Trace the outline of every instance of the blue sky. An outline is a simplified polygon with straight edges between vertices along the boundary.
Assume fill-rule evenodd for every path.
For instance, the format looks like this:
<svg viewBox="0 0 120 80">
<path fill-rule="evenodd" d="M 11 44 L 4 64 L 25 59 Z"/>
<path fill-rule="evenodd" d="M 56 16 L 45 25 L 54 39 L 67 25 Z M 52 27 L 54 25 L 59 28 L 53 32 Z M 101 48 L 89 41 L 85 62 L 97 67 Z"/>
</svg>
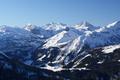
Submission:
<svg viewBox="0 0 120 80">
<path fill-rule="evenodd" d="M 20 26 L 28 23 L 39 25 L 41 25 L 52 22 L 60 22 L 72 25 L 78 23 L 82 21 L 87 21 L 95 25 L 102 25 L 102 26 L 117 20 L 120 20 L 120 0 L 0 0 L 0 25 L 12 25 L 16 26 L 16 25 Z"/>
</svg>

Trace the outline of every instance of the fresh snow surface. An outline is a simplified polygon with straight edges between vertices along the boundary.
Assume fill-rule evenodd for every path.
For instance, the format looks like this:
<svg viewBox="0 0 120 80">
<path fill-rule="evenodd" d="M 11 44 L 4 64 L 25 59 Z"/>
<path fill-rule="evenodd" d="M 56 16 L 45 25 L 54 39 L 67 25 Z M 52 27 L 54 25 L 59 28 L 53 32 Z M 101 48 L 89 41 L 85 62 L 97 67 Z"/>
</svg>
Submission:
<svg viewBox="0 0 120 80">
<path fill-rule="evenodd" d="M 46 63 L 46 67 L 41 67 L 41 68 L 50 70 L 55 71 L 53 72 L 64 70 L 60 67 L 56 67 L 58 68 L 50 66 L 47 64 Z"/>
<path fill-rule="evenodd" d="M 107 25 L 106 27 L 109 28 L 114 26 L 120 22 L 118 21 L 116 21 L 112 23 Z"/>
<path fill-rule="evenodd" d="M 87 67 L 77 68 L 67 68 L 57 67 L 57 68 L 50 66 L 46 64 L 46 67 L 40 67 L 41 69 L 45 69 L 50 70 L 56 72 L 64 70 L 90 70 L 86 68 Z"/>
<path fill-rule="evenodd" d="M 106 53 L 110 53 L 114 51 L 116 49 L 120 48 L 120 45 L 115 45 L 111 46 L 108 46 L 103 48 L 102 52 Z"/>
<path fill-rule="evenodd" d="M 73 68 L 79 65 L 81 61 L 85 59 L 87 57 L 91 56 L 91 54 L 88 54 L 86 55 L 78 61 L 74 63 L 76 64 L 73 66 Z"/>
<path fill-rule="evenodd" d="M 46 55 L 44 55 L 38 59 L 38 61 L 42 61 L 42 59 L 46 57 Z"/>
<path fill-rule="evenodd" d="M 111 24 L 107 25 L 110 27 L 106 27 L 106 26 L 99 29 L 97 29 L 91 33 L 92 34 L 87 35 L 87 40 L 86 38 L 85 44 L 89 45 L 90 48 L 101 47 L 105 45 L 118 44 L 120 43 L 120 22 L 118 21 L 114 22 L 113 22 L 111 26 Z"/>
<path fill-rule="evenodd" d="M 120 60 L 117 61 L 120 62 Z"/>
<path fill-rule="evenodd" d="M 44 48 L 53 47 L 57 47 L 61 45 L 66 44 L 73 40 L 79 36 L 78 34 L 72 31 L 63 31 L 59 33 L 52 37 L 48 39 L 46 44 L 43 46 Z"/>
<path fill-rule="evenodd" d="M 79 35 L 79 37 L 74 40 L 73 40 L 72 44 L 68 47 L 69 52 L 67 53 L 70 53 L 70 51 L 73 51 L 77 49 L 80 44 L 80 41 L 81 37 Z"/>
<path fill-rule="evenodd" d="M 106 28 L 104 27 L 94 30 L 97 32 L 100 32 L 104 30 Z"/>
<path fill-rule="evenodd" d="M 105 60 L 97 62 L 98 64 L 102 64 L 104 61 Z"/>
</svg>

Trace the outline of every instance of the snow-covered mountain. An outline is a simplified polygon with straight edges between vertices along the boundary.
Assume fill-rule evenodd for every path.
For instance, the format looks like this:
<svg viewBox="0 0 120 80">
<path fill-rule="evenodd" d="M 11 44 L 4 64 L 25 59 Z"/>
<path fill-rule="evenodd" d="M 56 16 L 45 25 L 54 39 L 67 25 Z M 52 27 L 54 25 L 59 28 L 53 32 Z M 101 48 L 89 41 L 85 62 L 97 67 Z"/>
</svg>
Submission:
<svg viewBox="0 0 120 80">
<path fill-rule="evenodd" d="M 54 35 L 54 33 L 52 31 L 43 29 L 42 27 L 30 24 L 28 24 L 24 26 L 24 29 L 40 37 L 41 38 L 45 39 L 50 37 Z"/>
<path fill-rule="evenodd" d="M 68 26 L 68 25 L 61 23 L 55 23 L 54 22 L 44 25 L 44 29 L 46 30 L 57 31 L 65 30 Z"/>
<path fill-rule="evenodd" d="M 43 42 L 39 37 L 26 30 L 22 28 L 16 27 L 11 27 L 7 26 L 3 25 L 5 26 L 0 26 L 0 51 L 4 52 L 5 53 L 11 57 L 14 58 L 18 59 L 25 62 L 25 64 L 27 60 L 27 62 L 30 61 L 31 61 L 31 56 L 33 55 L 31 55 L 37 47 L 41 45 Z"/>
<path fill-rule="evenodd" d="M 58 23 L 52 23 L 54 22 L 47 24 L 43 26 L 42 27 L 30 24 L 25 25 L 24 28 L 26 30 L 32 32 L 32 33 L 37 35 L 42 38 L 46 38 L 45 39 L 49 38 L 58 33 L 65 30 L 68 30 L 69 28 L 66 24 Z"/>
<path fill-rule="evenodd" d="M 65 24 L 59 23 L 52 23 L 45 25 L 41 27 L 34 25 L 28 24 L 26 25 L 22 28 L 18 27 L 0 26 L 0 65 L 0 69 L 6 72 L 6 68 L 11 70 L 10 71 L 14 70 L 9 66 L 16 67 L 15 71 L 19 73 L 23 72 L 25 77 L 28 76 L 35 75 L 38 79 L 38 76 L 42 79 L 52 79 L 59 80 L 63 79 L 78 80 L 80 79 L 74 75 L 78 73 L 81 77 L 81 79 L 86 79 L 85 77 L 87 76 L 87 79 L 92 79 L 90 76 L 92 74 L 96 74 L 94 79 L 102 79 L 105 77 L 102 75 L 109 75 L 108 78 L 112 76 L 117 75 L 117 78 L 119 78 L 120 68 L 119 61 L 120 63 L 120 54 L 119 56 L 120 48 L 120 21 L 116 21 L 111 24 L 108 25 L 103 27 L 97 27 L 87 22 L 83 22 L 74 26 L 69 26 Z M 98 76 L 101 74 L 102 78 Z M 38 75 L 35 74 L 38 74 L 40 73 L 42 74 Z M 113 70 L 114 71 L 109 71 L 109 70 Z M 83 75 L 83 73 L 86 74 L 86 75 Z M 19 70 L 23 70 L 20 72 Z M 67 73 L 68 75 L 64 74 Z"/>
<path fill-rule="evenodd" d="M 46 45 L 45 43 L 43 47 L 45 48 L 46 46 L 46 48 L 51 47 L 59 47 L 63 45 L 68 44 L 72 42 L 74 42 L 72 41 L 77 42 L 79 43 L 77 44 L 81 43 L 79 42 L 82 41 L 88 36 L 93 33 L 97 28 L 98 30 L 98 27 L 96 27 L 87 22 L 83 22 L 80 24 L 78 24 L 72 27 L 70 27 L 66 30 L 64 30 L 51 37 L 48 39 L 47 38 Z M 79 36 L 80 40 L 81 41 L 73 41 L 78 39 L 79 40 L 78 38 Z M 76 43 L 72 43 L 74 44 Z"/>
<path fill-rule="evenodd" d="M 52 47 L 58 47 L 58 46 L 67 44 L 72 41 L 79 36 L 78 34 L 70 30 L 68 31 L 63 31 L 50 38 L 47 40 L 45 45 L 44 46 L 45 48 Z"/>
<path fill-rule="evenodd" d="M 94 80 L 99 79 L 108 80 L 112 79 L 115 80 L 119 80 L 120 78 L 120 53 L 120 45 L 110 45 L 112 46 L 101 47 L 90 50 L 89 50 L 85 52 L 87 55 L 83 56 L 82 59 L 80 58 L 77 59 L 62 68 L 58 68 L 52 67 L 48 65 L 46 66 L 48 67 L 38 67 L 24 64 L 17 60 L 12 59 L 8 56 L 3 53 L 0 52 L 0 67 L 1 75 L 0 73 L 1 77 L 2 75 L 1 80 L 7 80 L 9 78 L 14 80 L 19 79 L 17 80 L 21 79 L 24 80 L 28 79 L 32 80 L 36 79 L 37 80 L 41 79 L 44 80 L 63 80 L 67 79 L 72 80 L 80 80 L 78 79 L 86 80 L 90 80 L 88 79 Z M 108 50 L 109 48 L 110 52 Z"/>
<path fill-rule="evenodd" d="M 60 54 L 57 55 L 55 60 L 54 61 L 56 60 L 60 62 L 62 61 L 64 62 L 69 61 L 75 58 L 79 53 L 79 52 L 92 48 L 99 47 L 107 45 L 117 44 L 120 43 L 120 33 L 119 35 L 120 22 L 118 21 L 115 22 L 104 27 L 100 27 L 99 29 L 91 24 L 87 22 L 83 22 L 80 24 L 74 25 L 76 26 L 69 27 L 65 24 L 59 23 L 53 23 L 45 25 L 44 27 L 45 28 L 34 25 L 29 24 L 24 26 L 23 28 L 10 27 L 6 26 L 1 26 L 0 29 L 0 38 L 1 42 L 0 44 L 3 46 L 0 46 L 0 48 L 3 52 L 5 48 L 8 48 L 8 51 L 15 51 L 21 47 L 27 46 L 27 49 L 30 49 L 29 45 L 30 47 L 35 49 L 34 50 L 38 47 L 43 43 L 46 43 L 42 45 L 41 49 L 48 49 L 49 52 L 49 48 L 56 47 L 60 49 Z M 44 53 L 43 56 L 39 57 L 41 60 L 41 57 L 44 57 Z M 69 56 L 74 56 L 71 58 L 69 58 Z M 9 44 L 9 48 L 8 46 L 7 44 Z M 64 56 L 63 58 L 63 54 L 64 52 Z M 14 43 L 14 47 L 13 45 Z M 52 55 L 54 55 L 53 53 Z M 54 49 L 53 50 L 54 52 Z M 74 53 L 76 54 L 73 54 Z"/>
<path fill-rule="evenodd" d="M 107 45 L 114 44 L 119 44 L 120 42 L 120 21 L 115 21 L 117 22 L 113 22 L 112 24 L 109 24 L 106 26 L 96 30 L 91 34 L 87 36 L 85 43 L 87 45 L 92 48 L 95 47 L 93 48 Z"/>
<path fill-rule="evenodd" d="M 74 61 L 77 57 L 78 56 L 82 58 L 82 56 L 86 55 L 84 51 L 87 50 L 98 47 L 106 46 L 111 45 L 119 44 L 120 42 L 119 25 L 119 21 L 117 22 L 115 22 L 107 26 L 99 28 L 99 29 L 95 27 L 89 23 L 88 22 L 84 22 L 81 26 L 81 28 L 77 28 L 79 29 L 73 27 L 71 28 L 70 26 L 69 30 L 64 30 L 51 37 L 47 39 L 45 43 L 42 47 L 43 48 L 38 49 L 37 53 L 38 51 L 36 58 L 39 54 L 40 55 L 37 59 L 38 63 L 40 59 L 40 62 L 45 61 L 43 60 L 53 58 L 52 56 L 54 56 L 54 61 L 53 59 L 51 62 L 47 61 L 46 64 L 55 64 L 53 65 L 57 64 L 61 66 L 62 65 L 66 65 L 70 63 L 72 62 L 70 61 Z M 58 51 L 57 52 L 56 56 L 53 55 L 55 55 L 54 51 Z M 43 51 L 45 50 L 45 52 L 41 52 Z M 90 28 L 92 29 L 87 29 Z"/>
<path fill-rule="evenodd" d="M 115 22 L 104 27 L 102 27 L 98 29 L 98 27 L 94 27 L 94 26 L 87 22 L 84 22 L 80 25 L 76 25 L 74 28 L 76 29 L 69 28 L 69 29 L 67 32 L 66 30 L 62 31 L 59 33 L 53 36 L 47 40 L 45 45 L 43 46 L 46 47 L 60 47 L 57 45 L 61 45 L 70 42 L 74 40 L 78 37 L 82 37 L 80 41 L 85 40 L 84 44 L 89 46 L 90 48 L 94 47 L 107 45 L 120 43 L 119 36 L 120 36 L 119 31 L 120 33 L 119 29 L 120 31 L 119 26 L 120 28 L 120 22 L 118 21 L 119 22 Z"/>
<path fill-rule="evenodd" d="M 74 28 L 80 31 L 95 31 L 93 30 L 100 28 L 93 25 L 86 21 L 84 21 L 80 23 L 73 26 Z"/>
</svg>

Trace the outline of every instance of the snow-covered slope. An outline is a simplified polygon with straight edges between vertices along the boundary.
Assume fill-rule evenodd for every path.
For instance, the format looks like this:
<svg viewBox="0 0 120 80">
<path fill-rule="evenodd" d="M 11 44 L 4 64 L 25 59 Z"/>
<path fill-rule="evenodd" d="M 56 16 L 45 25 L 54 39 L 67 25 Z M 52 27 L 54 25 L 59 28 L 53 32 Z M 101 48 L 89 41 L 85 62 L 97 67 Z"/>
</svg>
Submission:
<svg viewBox="0 0 120 80">
<path fill-rule="evenodd" d="M 110 46 L 104 47 L 102 51 L 102 52 L 106 53 L 110 53 L 115 52 L 113 51 L 120 48 L 120 45 L 112 45 Z"/>
<path fill-rule="evenodd" d="M 91 34 L 87 36 L 85 44 L 87 44 L 89 47 L 93 48 L 107 45 L 116 44 L 120 43 L 120 21 L 116 21 L 118 22 L 115 22 L 106 26 L 96 30 Z"/>
<path fill-rule="evenodd" d="M 74 60 L 79 56 L 79 58 L 82 58 L 82 56 L 88 55 L 83 52 L 85 51 L 93 48 L 105 46 L 109 45 L 118 44 L 120 43 L 120 36 L 119 32 L 120 32 L 119 26 L 119 22 L 114 22 L 114 24 L 108 26 L 102 27 L 98 29 L 94 28 L 95 27 L 87 23 L 84 23 L 85 26 L 84 25 L 83 28 L 84 30 L 79 29 L 69 28 L 69 30 L 64 30 L 59 33 L 58 33 L 50 38 L 47 39 L 45 44 L 43 45 L 42 49 L 44 49 L 49 52 L 45 53 L 43 53 L 42 56 L 38 58 L 39 61 L 39 58 L 42 62 L 41 58 L 42 58 L 44 62 L 45 57 L 44 58 L 44 59 L 41 57 L 45 56 L 47 57 L 48 56 L 44 54 L 49 54 L 50 56 L 54 56 L 55 54 L 56 53 L 51 53 L 51 51 L 53 52 L 57 50 L 56 48 L 54 50 L 54 47 L 57 47 L 59 50 L 59 51 L 54 58 L 55 59 L 50 62 L 55 63 L 57 63 L 61 65 L 62 61 L 64 65 L 66 65 L 70 63 L 70 62 Z M 92 29 L 84 28 L 86 26 L 90 28 Z M 39 55 L 42 53 L 38 53 Z"/>
<path fill-rule="evenodd" d="M 59 23 L 60 24 L 56 23 L 48 24 L 43 28 L 33 25 L 30 24 L 25 26 L 24 28 L 16 28 L 5 26 L 1 26 L 0 29 L 0 46 L 0 50 L 6 52 L 4 51 L 9 52 L 9 51 L 13 52 L 9 55 L 14 55 L 14 53 L 18 53 L 17 57 L 18 55 L 22 55 L 20 53 L 20 51 L 24 51 L 23 52 L 27 51 L 32 53 L 35 49 L 38 49 L 37 53 L 34 55 L 38 55 L 36 57 L 37 61 L 43 62 L 46 61 L 47 64 L 49 64 L 50 62 L 46 60 L 49 59 L 51 60 L 51 63 L 63 64 L 68 64 L 72 61 L 78 56 L 82 58 L 83 55 L 87 55 L 81 52 L 83 52 L 88 49 L 93 48 L 109 45 L 115 44 L 119 44 L 120 42 L 120 21 L 118 21 L 103 27 L 99 28 L 99 29 L 87 22 L 83 22 L 81 25 L 77 25 L 73 27 L 68 27 L 67 25 Z M 42 45 L 42 47 L 38 48 L 36 47 L 41 46 L 41 42 L 45 42 L 46 43 Z M 28 58 L 33 57 L 33 55 L 27 55 Z M 54 56 L 54 59 L 51 58 Z M 57 50 L 57 53 L 53 53 L 56 52 Z M 45 41 L 42 41 L 43 39 Z M 13 51 L 18 51 L 16 52 Z M 39 52 L 40 50 L 40 54 Z M 24 55 L 26 55 L 25 53 Z M 8 50 L 5 50 L 6 49 Z"/>
<path fill-rule="evenodd" d="M 63 30 L 55 35 L 46 40 L 46 45 L 45 43 L 43 47 L 45 48 L 54 47 L 59 47 L 60 49 L 60 46 L 65 45 L 64 48 L 64 49 L 68 50 L 69 48 L 72 52 L 73 49 L 70 48 L 75 48 L 79 47 L 80 49 L 80 44 L 83 44 L 85 39 L 86 42 L 86 38 L 87 38 L 92 35 L 95 30 L 99 28 L 97 27 L 96 27 L 87 22 L 81 22 L 83 23 L 73 26 L 74 27 L 69 27 L 68 29 L 68 26 L 66 31 L 65 27 L 67 26 L 64 27 L 65 30 Z M 63 29 L 63 27 L 61 28 L 58 27 L 60 29 L 56 29 L 54 30 L 59 30 Z M 56 27 L 58 26 L 54 26 L 54 28 L 58 28 Z M 76 44 L 79 46 L 74 45 Z M 51 29 L 53 29 L 52 27 Z"/>
<path fill-rule="evenodd" d="M 80 44 L 81 40 L 82 37 L 78 36 L 80 35 L 78 34 L 72 30 L 70 28 L 67 32 L 66 30 L 61 32 L 50 38 L 49 38 L 43 46 L 43 47 L 41 48 L 46 49 L 53 47 L 57 47 L 60 48 L 60 52 L 56 54 L 58 55 L 57 56 L 53 58 L 56 60 L 53 60 L 53 63 L 59 63 L 64 61 L 66 57 L 67 56 L 68 56 L 70 52 L 75 51 L 78 49 L 80 48 L 78 47 L 82 44 Z M 54 52 L 53 54 L 51 53 L 49 53 L 49 55 L 54 56 Z M 57 50 L 53 48 L 54 49 L 49 49 L 52 51 Z M 40 58 L 41 60 L 42 55 Z M 67 60 L 69 60 L 68 58 Z"/>
<path fill-rule="evenodd" d="M 50 47 L 58 47 L 58 46 L 66 44 L 70 42 L 79 36 L 79 35 L 74 32 L 70 30 L 71 31 L 63 31 L 57 34 L 46 41 L 47 43 L 43 46 L 47 48 Z"/>
<path fill-rule="evenodd" d="M 120 38 L 120 21 L 118 21 L 103 27 L 99 28 L 99 29 L 87 22 L 83 22 L 83 23 L 72 27 L 68 27 L 68 26 L 64 24 L 58 23 L 47 24 L 44 28 L 44 29 L 38 26 L 32 25 L 31 24 L 27 25 L 23 28 L 12 27 L 6 26 L 1 26 L 0 29 L 0 50 L 2 53 L 0 52 L 0 70 L 1 68 L 5 68 L 3 69 L 10 68 L 11 72 L 12 70 L 11 66 L 16 65 L 16 70 L 15 74 L 18 70 L 18 73 L 26 73 L 23 75 L 31 78 L 31 75 L 33 76 L 32 78 L 35 78 L 39 76 L 42 77 L 42 76 L 46 79 L 53 79 L 60 78 L 74 80 L 79 80 L 79 75 L 77 78 L 76 74 L 80 75 L 82 79 L 86 79 L 86 75 L 88 78 L 90 74 L 91 75 L 97 74 L 95 78 L 96 79 L 100 78 L 101 79 L 103 79 L 106 74 L 109 75 L 113 74 L 117 75 L 117 78 L 119 76 L 120 68 L 119 61 L 120 63 L 120 54 L 119 56 L 120 50 Z M 118 45 L 113 45 L 113 44 L 117 44 Z M 37 74 L 42 73 L 39 75 Z M 29 65 L 24 65 L 27 64 Z M 32 72 L 34 73 L 29 73 Z M 103 74 L 102 78 L 101 77 Z"/>
<path fill-rule="evenodd" d="M 80 51 L 81 47 L 85 46 L 84 45 L 84 41 L 86 40 L 87 36 L 90 36 L 94 31 L 95 30 L 99 27 L 96 27 L 87 22 L 83 22 L 83 23 L 76 25 L 72 27 L 69 27 L 66 31 L 66 29 L 58 33 L 50 38 L 46 40 L 46 42 L 43 46 L 43 48 L 56 47 L 58 47 L 62 49 L 60 50 L 68 51 L 70 54 L 71 51 L 75 51 L 76 50 Z"/>
<path fill-rule="evenodd" d="M 71 63 L 63 68 L 57 67 L 56 68 L 48 65 L 46 63 L 46 67 L 42 67 L 38 68 L 39 67 L 24 64 L 17 60 L 13 60 L 3 53 L 0 52 L 0 58 L 3 58 L 0 61 L 0 63 L 2 67 L 0 67 L 1 72 L 2 80 L 7 80 L 9 78 L 14 80 L 18 79 L 23 80 L 29 79 L 33 80 L 35 79 L 40 80 L 38 79 L 49 80 L 67 80 L 65 79 L 74 80 L 78 80 L 80 79 L 85 80 L 83 79 L 87 80 L 92 79 L 90 80 L 103 79 L 103 80 L 110 79 L 119 80 L 120 76 L 120 58 L 119 51 L 120 53 L 120 48 L 116 48 L 114 51 L 109 54 L 107 54 L 101 51 L 105 48 L 104 47 L 102 48 L 92 49 L 92 50 L 85 52 L 88 54 L 84 56 L 83 55 L 82 59 L 78 59 L 72 63 Z M 12 67 L 15 66 L 15 68 Z M 117 46 L 116 44 L 115 46 Z M 75 67 L 72 67 L 73 66 Z M 18 75 L 19 74 L 21 75 Z"/>
<path fill-rule="evenodd" d="M 42 49 L 40 48 L 37 52 L 39 53 L 36 55 L 38 63 L 40 60 L 41 64 L 43 64 L 45 60 L 43 59 L 47 59 L 49 60 L 44 63 L 47 64 L 54 64 L 52 65 L 58 64 L 55 66 L 59 67 L 65 65 L 66 65 L 78 55 L 79 51 L 83 50 L 82 49 L 81 47 L 83 47 L 86 34 L 85 33 L 72 28 L 69 28 L 69 30 L 64 30 L 59 33 L 55 35 L 50 38 L 47 39 L 45 44 L 43 45 Z"/>
</svg>

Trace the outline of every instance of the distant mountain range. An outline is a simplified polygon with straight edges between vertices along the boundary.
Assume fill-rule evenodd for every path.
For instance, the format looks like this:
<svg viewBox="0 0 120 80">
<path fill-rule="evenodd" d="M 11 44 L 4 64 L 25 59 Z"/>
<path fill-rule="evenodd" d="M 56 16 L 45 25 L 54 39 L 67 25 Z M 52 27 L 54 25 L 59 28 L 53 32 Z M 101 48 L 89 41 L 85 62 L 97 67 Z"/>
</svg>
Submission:
<svg viewBox="0 0 120 80">
<path fill-rule="evenodd" d="M 93 25 L 87 22 L 82 22 L 82 23 L 71 26 L 61 23 L 53 23 L 47 24 L 43 26 L 38 26 L 30 24 L 28 24 L 23 27 L 15 27 L 5 26 L 7 25 L 0 26 L 0 73 L 0 80 L 8 80 L 8 78 L 11 78 L 11 80 L 43 80 L 119 80 L 120 78 L 120 21 L 116 21 L 111 24 L 106 25 L 108 26 L 98 27 Z"/>
</svg>

